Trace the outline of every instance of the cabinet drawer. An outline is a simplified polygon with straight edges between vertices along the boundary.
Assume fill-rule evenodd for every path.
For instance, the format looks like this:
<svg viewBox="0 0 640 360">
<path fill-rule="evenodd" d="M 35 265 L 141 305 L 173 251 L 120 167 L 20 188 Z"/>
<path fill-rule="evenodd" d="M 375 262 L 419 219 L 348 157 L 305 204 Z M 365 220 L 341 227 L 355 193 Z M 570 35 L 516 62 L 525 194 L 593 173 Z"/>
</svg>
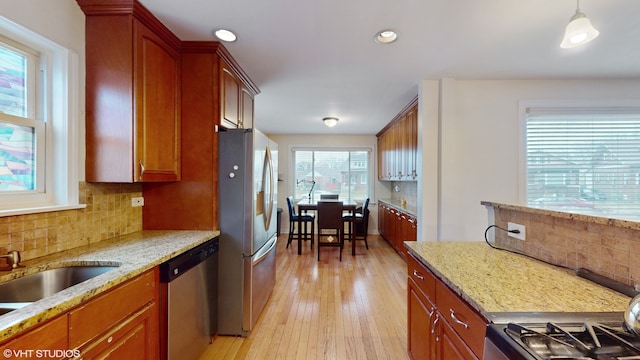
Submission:
<svg viewBox="0 0 640 360">
<path fill-rule="evenodd" d="M 154 349 L 146 340 L 150 337 L 146 334 L 155 329 L 152 324 L 156 324 L 149 320 L 157 314 L 156 303 L 149 303 L 142 309 L 131 316 L 121 324 L 119 324 L 110 331 L 93 342 L 88 343 L 87 347 L 81 350 L 79 358 L 84 360 L 98 358 L 104 359 L 107 358 L 121 359 L 126 358 L 149 359 L 154 359 L 158 356 Z M 122 353 L 130 355 L 127 356 L 115 356 Z"/>
<path fill-rule="evenodd" d="M 89 301 L 84 305 L 74 310 L 69 313 L 69 348 L 77 348 L 104 332 L 150 302 L 155 299 L 157 290 L 155 284 L 155 272 L 151 270 L 119 286 L 112 290 Z"/>
<path fill-rule="evenodd" d="M 6 355 L 5 351 L 11 351 L 10 355 L 20 351 L 51 350 L 64 351 L 63 355 L 67 354 L 64 350 L 68 350 L 67 343 L 67 316 L 61 316 L 21 335 L 0 346 L 0 352 L 1 350 L 7 359 L 11 357 Z M 53 358 L 59 358 L 57 355 Z"/>
<path fill-rule="evenodd" d="M 421 291 L 433 302 L 436 297 L 436 292 L 435 288 L 436 280 L 433 274 L 428 270 L 417 260 L 411 255 L 408 258 L 408 275 L 418 286 Z"/>
<path fill-rule="evenodd" d="M 463 300 L 442 282 L 438 281 L 436 284 L 436 305 L 444 318 L 461 338 L 476 355 L 479 359 L 482 357 L 486 327 L 487 322 L 479 315 Z"/>
</svg>

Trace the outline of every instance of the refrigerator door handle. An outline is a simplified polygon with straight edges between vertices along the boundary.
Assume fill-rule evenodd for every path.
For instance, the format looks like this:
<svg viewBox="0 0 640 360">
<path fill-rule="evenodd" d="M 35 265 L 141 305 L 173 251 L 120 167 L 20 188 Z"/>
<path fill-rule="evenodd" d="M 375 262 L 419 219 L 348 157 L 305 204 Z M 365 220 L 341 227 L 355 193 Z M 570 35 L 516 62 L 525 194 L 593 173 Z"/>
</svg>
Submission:
<svg viewBox="0 0 640 360">
<path fill-rule="evenodd" d="M 263 198 L 264 203 L 263 205 L 265 210 L 263 216 L 265 230 L 269 230 L 271 220 L 273 215 L 274 191 L 274 174 L 271 154 L 270 147 L 267 145 L 265 153 L 263 168 L 262 180 L 263 188 L 265 195 Z"/>
</svg>

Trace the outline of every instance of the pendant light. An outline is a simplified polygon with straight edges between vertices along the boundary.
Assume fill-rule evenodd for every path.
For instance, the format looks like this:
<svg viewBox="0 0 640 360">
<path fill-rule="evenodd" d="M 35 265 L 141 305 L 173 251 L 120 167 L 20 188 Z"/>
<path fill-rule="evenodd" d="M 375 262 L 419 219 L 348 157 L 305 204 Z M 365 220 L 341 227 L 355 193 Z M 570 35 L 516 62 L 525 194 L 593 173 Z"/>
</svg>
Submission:
<svg viewBox="0 0 640 360">
<path fill-rule="evenodd" d="M 572 48 L 586 43 L 594 39 L 599 35 L 599 31 L 595 29 L 585 14 L 580 11 L 579 6 L 579 0 L 577 0 L 577 6 L 576 13 L 571 18 L 569 23 L 566 28 L 564 37 L 560 45 L 561 48 Z"/>
</svg>

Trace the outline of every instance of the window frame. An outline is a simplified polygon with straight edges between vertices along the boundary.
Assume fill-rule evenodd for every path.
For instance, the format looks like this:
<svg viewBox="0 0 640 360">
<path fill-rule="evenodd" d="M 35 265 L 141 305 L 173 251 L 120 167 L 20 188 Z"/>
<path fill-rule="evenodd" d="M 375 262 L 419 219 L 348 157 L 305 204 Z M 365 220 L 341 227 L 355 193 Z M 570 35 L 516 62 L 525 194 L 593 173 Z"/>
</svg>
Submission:
<svg viewBox="0 0 640 360">
<path fill-rule="evenodd" d="M 27 66 L 26 73 L 26 114 L 23 116 L 12 115 L 0 112 L 0 121 L 11 124 L 33 128 L 35 133 L 35 145 L 36 153 L 35 182 L 36 186 L 33 190 L 17 191 L 9 193 L 0 193 L 2 196 L 3 203 L 25 202 L 24 198 L 28 198 L 37 199 L 32 201 L 40 201 L 45 193 L 46 175 L 46 123 L 43 118 L 43 114 L 38 110 L 42 107 L 38 105 L 43 97 L 42 92 L 41 59 L 37 51 L 21 43 L 19 43 L 7 37 L 0 35 L 0 42 L 2 46 L 16 53 L 23 55 L 26 59 Z"/>
<path fill-rule="evenodd" d="M 372 181 L 375 180 L 374 175 L 375 170 L 373 161 L 376 161 L 373 157 L 374 153 L 372 148 L 368 147 L 342 147 L 320 146 L 304 147 L 296 146 L 291 148 L 291 180 L 290 182 L 291 186 L 290 193 L 296 195 L 296 178 L 295 180 L 296 173 L 295 169 L 296 163 L 296 151 L 307 151 L 346 152 L 367 152 L 367 163 L 368 161 L 367 172 L 368 181 L 367 188 L 367 196 L 361 200 L 363 201 L 367 198 L 373 198 L 374 196 L 373 192 L 374 188 Z M 350 193 L 348 200 L 352 200 L 357 201 L 357 198 L 352 198 Z M 361 183 L 360 181 L 356 181 L 356 185 Z M 350 175 L 349 183 L 352 180 Z"/>
<path fill-rule="evenodd" d="M 528 181 L 527 136 L 527 123 L 529 110 L 532 109 L 537 113 L 541 113 L 576 114 L 588 114 L 588 110 L 593 110 L 593 113 L 609 113 L 613 114 L 623 112 L 623 113 L 633 111 L 640 114 L 640 101 L 636 100 L 528 100 L 519 102 L 519 159 L 518 202 L 528 207 L 527 186 Z M 626 220 L 630 219 L 621 214 L 609 213 L 605 215 L 601 215 L 575 209 L 564 210 L 559 208 L 549 207 L 542 205 L 535 205 L 536 208 L 541 208 L 551 210 L 585 214 L 586 215 L 603 217 Z M 594 174 L 594 176 L 602 176 L 599 174 Z"/>
<path fill-rule="evenodd" d="M 37 77 L 33 79 L 37 88 L 35 95 L 35 108 L 29 110 L 35 122 L 44 127 L 44 146 L 38 146 L 38 159 L 44 159 L 44 171 L 38 171 L 37 176 L 43 176 L 37 182 L 41 188 L 36 191 L 20 193 L 0 194 L 0 217 L 5 216 L 71 209 L 85 207 L 79 201 L 78 167 L 80 163 L 78 155 L 79 91 L 79 57 L 75 52 L 39 34 L 21 26 L 0 15 L 0 36 L 10 40 L 9 45 L 19 44 L 38 53 L 39 61 L 36 67 Z"/>
</svg>

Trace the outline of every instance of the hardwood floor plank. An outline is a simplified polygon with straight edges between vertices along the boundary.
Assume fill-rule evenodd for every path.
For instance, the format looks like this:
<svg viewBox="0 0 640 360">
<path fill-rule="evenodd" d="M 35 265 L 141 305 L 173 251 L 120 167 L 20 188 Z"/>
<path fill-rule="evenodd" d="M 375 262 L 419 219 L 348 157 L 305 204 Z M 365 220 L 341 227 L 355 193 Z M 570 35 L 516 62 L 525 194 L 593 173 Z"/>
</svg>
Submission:
<svg viewBox="0 0 640 360">
<path fill-rule="evenodd" d="M 362 242 L 357 243 L 356 257 L 351 256 L 351 244 L 346 242 L 341 263 L 337 249 L 325 248 L 321 249 L 321 260 L 317 262 L 317 249 L 311 250 L 308 242 L 304 242 L 302 255 L 297 255 L 297 242 L 286 248 L 287 233 L 278 238 L 277 252 L 276 285 L 267 305 L 254 328 L 247 338 L 224 336 L 218 336 L 199 360 L 240 359 L 319 359 L 381 359 L 400 360 L 409 359 L 406 351 L 407 327 L 406 291 L 407 286 L 406 263 L 380 236 L 368 237 L 369 251 Z"/>
</svg>

